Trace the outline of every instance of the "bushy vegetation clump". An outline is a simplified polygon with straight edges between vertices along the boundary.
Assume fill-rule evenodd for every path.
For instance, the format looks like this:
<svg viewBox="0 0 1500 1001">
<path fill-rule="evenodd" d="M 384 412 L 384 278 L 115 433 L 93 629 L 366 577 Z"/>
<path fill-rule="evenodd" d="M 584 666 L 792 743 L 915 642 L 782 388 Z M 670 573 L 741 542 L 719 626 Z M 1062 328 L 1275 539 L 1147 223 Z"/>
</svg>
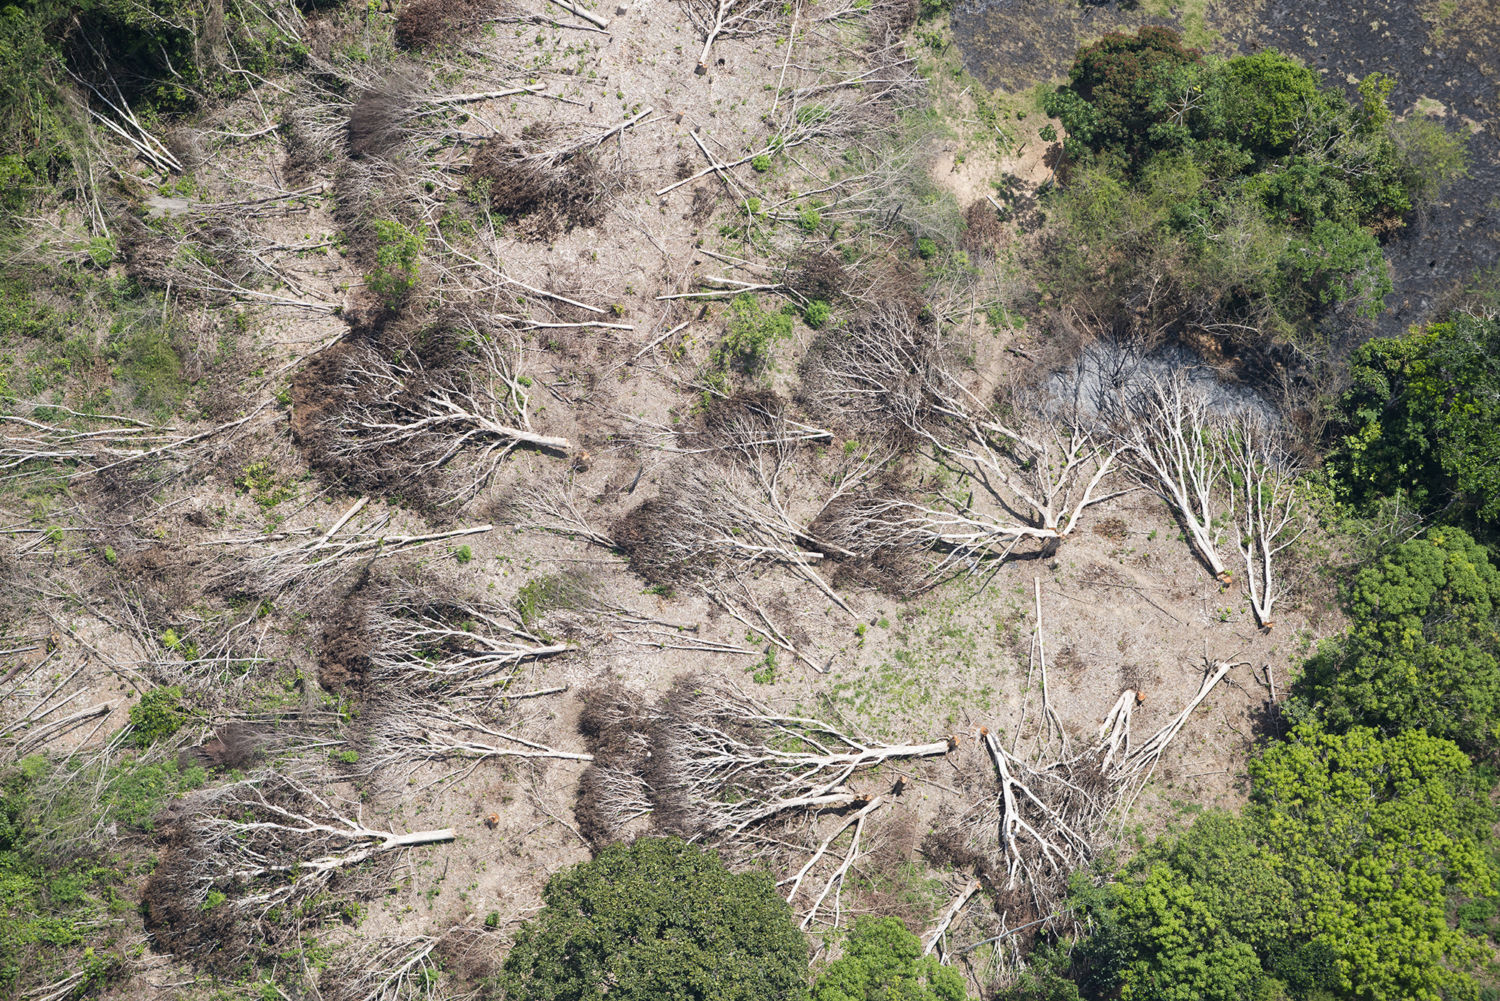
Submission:
<svg viewBox="0 0 1500 1001">
<path fill-rule="evenodd" d="M 1355 576 L 1348 608 L 1353 622 L 1347 634 L 1328 642 L 1308 663 L 1300 690 L 1332 727 L 1375 726 L 1390 732 L 1416 727 L 1480 753 L 1500 742 L 1500 574 L 1485 549 L 1461 529 L 1440 527 L 1402 545 Z"/>
<path fill-rule="evenodd" d="M 1401 493 L 1423 512 L 1444 517 L 1491 536 L 1500 514 L 1500 320 L 1460 312 L 1449 320 L 1413 329 L 1402 336 L 1373 339 L 1357 349 L 1351 361 L 1350 386 L 1337 404 L 1345 433 L 1332 463 L 1345 499 L 1362 508 L 1380 497 Z"/>
<path fill-rule="evenodd" d="M 873 918 L 865 917 L 857 920 L 844 944 L 843 955 L 820 972 L 812 992 L 812 1001 L 963 1001 L 966 995 L 963 977 L 956 969 L 940 964 L 935 956 L 923 955 L 922 942 L 895 917 Z"/>
<path fill-rule="evenodd" d="M 395 308 L 404 302 L 417 284 L 422 243 L 420 236 L 395 220 L 377 220 L 374 227 L 376 238 L 374 267 L 366 278 L 367 286 L 390 308 Z"/>
<path fill-rule="evenodd" d="M 748 375 L 756 375 L 766 370 L 772 363 L 772 351 L 776 344 L 790 336 L 793 329 L 793 316 L 787 311 L 771 312 L 764 310 L 753 295 L 743 293 L 730 301 L 728 321 L 723 338 L 712 353 L 711 364 L 718 371 L 732 370 Z"/>
<path fill-rule="evenodd" d="M 88 946 L 100 939 L 97 930 L 107 913 L 105 902 L 120 874 L 97 859 L 49 851 L 41 829 L 47 813 L 36 795 L 37 786 L 50 770 L 47 760 L 33 756 L 0 774 L 0 994 L 20 997 L 23 986 L 47 982 L 73 971 L 84 974 L 72 997 L 95 996 L 121 968 L 120 958 Z"/>
<path fill-rule="evenodd" d="M 1067 180 L 1054 201 L 1048 267 L 1058 292 L 1085 300 L 1096 315 L 1126 317 L 1155 326 L 1183 323 L 1242 340 L 1309 339 L 1330 317 L 1372 318 L 1392 287 L 1376 235 L 1399 226 L 1404 215 L 1429 200 L 1464 167 L 1464 141 L 1417 115 L 1398 122 L 1387 103 L 1393 81 L 1376 73 L 1360 83 L 1357 102 L 1320 83 L 1315 72 L 1274 50 L 1226 59 L 1204 56 L 1165 27 L 1145 27 L 1134 35 L 1112 34 L 1078 52 L 1066 85 L 1045 96 L 1044 105 L 1066 127 Z"/>
</svg>

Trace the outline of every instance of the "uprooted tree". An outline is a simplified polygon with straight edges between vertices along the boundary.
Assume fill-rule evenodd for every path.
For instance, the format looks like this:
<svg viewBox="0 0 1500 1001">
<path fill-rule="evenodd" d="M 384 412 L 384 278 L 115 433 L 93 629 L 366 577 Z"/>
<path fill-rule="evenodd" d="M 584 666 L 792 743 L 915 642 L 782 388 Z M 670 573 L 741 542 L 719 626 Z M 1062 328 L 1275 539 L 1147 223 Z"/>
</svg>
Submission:
<svg viewBox="0 0 1500 1001">
<path fill-rule="evenodd" d="M 599 688 L 585 695 L 586 708 L 578 723 L 595 754 L 595 762 L 583 779 L 577 813 L 582 831 L 597 844 L 620 838 L 633 821 L 648 817 L 654 830 L 715 843 L 736 840 L 744 844 L 762 843 L 753 850 L 776 852 L 776 838 L 765 833 L 789 814 L 866 804 L 873 798 L 850 787 L 857 773 L 886 761 L 944 755 L 954 747 L 951 737 L 925 743 L 889 745 L 865 740 L 820 720 L 783 715 L 735 690 L 684 677 L 656 705 L 620 687 Z"/>
<path fill-rule="evenodd" d="M 960 348 L 936 321 L 923 320 L 900 304 L 873 308 L 846 329 L 829 333 L 815 347 L 804 372 L 809 398 L 857 437 L 890 441 L 896 448 L 917 446 L 933 461 L 959 474 L 957 486 L 926 499 L 898 491 L 866 492 L 831 508 L 814 528 L 850 556 L 907 567 L 913 554 L 930 554 L 930 562 L 915 580 L 890 580 L 896 591 L 914 592 L 956 573 L 982 574 L 1019 551 L 1048 549 L 1074 533 L 1085 510 L 1118 494 L 1105 486 L 1123 447 L 1101 435 L 1096 417 L 1072 400 L 1032 400 L 1019 407 L 1003 407 L 973 391 L 959 360 Z"/>
<path fill-rule="evenodd" d="M 454 507 L 470 499 L 490 481 L 505 458 L 518 447 L 565 455 L 573 449 L 568 438 L 540 433 L 531 426 L 529 380 L 522 372 L 522 350 L 518 340 L 506 345 L 501 332 L 484 330 L 463 320 L 457 328 L 443 324 L 406 334 L 384 331 L 381 344 L 336 347 L 309 367 L 294 388 L 295 420 L 298 436 L 312 463 L 352 486 L 395 492 L 437 507 Z"/>
<path fill-rule="evenodd" d="M 198 792 L 173 805 L 161 823 L 166 852 L 142 892 L 148 929 L 163 946 L 180 954 L 194 954 L 230 966 L 247 950 L 252 936 L 274 941 L 318 909 L 334 910 L 373 886 L 361 865 L 410 848 L 454 840 L 452 829 L 397 833 L 364 823 L 359 811 L 329 798 L 300 781 L 268 770 L 215 789 Z"/>
</svg>

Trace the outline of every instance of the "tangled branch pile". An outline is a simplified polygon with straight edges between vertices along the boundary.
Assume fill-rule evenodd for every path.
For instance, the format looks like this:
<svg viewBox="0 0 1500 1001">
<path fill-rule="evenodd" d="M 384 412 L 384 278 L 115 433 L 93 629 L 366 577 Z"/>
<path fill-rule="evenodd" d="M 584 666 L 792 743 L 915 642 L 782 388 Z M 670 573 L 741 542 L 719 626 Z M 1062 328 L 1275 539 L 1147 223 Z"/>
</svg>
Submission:
<svg viewBox="0 0 1500 1001">
<path fill-rule="evenodd" d="M 622 186 L 622 172 L 595 149 L 597 137 L 567 141 L 557 127 L 539 121 L 524 128 L 515 140 L 496 137 L 475 150 L 470 167 L 471 180 L 486 190 L 492 209 L 513 221 L 532 239 L 550 239 L 576 228 L 598 226 L 603 220 L 611 199 Z"/>
<path fill-rule="evenodd" d="M 897 593 L 915 593 L 955 574 L 981 574 L 1020 551 L 1048 551 L 1074 532 L 1085 509 L 1118 495 L 1101 487 L 1116 465 L 1122 447 L 1107 442 L 1096 420 L 1073 402 L 1031 401 L 1023 407 L 1001 406 L 998 398 L 987 401 L 971 390 L 959 361 L 961 350 L 937 324 L 897 305 L 874 308 L 844 330 L 821 337 L 804 369 L 809 400 L 839 421 L 853 437 L 891 441 L 894 448 L 915 447 L 959 475 L 958 486 L 925 498 L 890 489 L 851 497 L 829 510 L 814 528 L 819 537 L 833 540 L 859 566 Z"/>
</svg>

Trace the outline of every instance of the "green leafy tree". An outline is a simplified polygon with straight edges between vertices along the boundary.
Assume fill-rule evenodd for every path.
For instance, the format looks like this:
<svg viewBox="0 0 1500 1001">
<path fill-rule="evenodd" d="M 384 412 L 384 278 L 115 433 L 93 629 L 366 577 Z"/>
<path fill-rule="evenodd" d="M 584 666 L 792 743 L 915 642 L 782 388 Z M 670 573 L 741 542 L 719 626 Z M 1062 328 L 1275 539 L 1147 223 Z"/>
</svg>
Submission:
<svg viewBox="0 0 1500 1001">
<path fill-rule="evenodd" d="M 1078 51 L 1066 84 L 1043 97 L 1044 108 L 1067 127 L 1067 166 L 1050 201 L 1044 243 L 1048 290 L 1105 321 L 1160 330 L 1181 323 L 1266 340 L 1316 341 L 1322 319 L 1334 313 L 1367 317 L 1378 314 L 1392 285 L 1373 227 L 1389 227 L 1463 169 L 1463 141 L 1430 122 L 1397 123 L 1388 104 L 1392 80 L 1375 73 L 1359 84 L 1359 100 L 1351 102 L 1340 88 L 1321 87 L 1316 72 L 1275 50 L 1225 59 L 1203 56 L 1165 27 L 1147 27 L 1134 34 L 1112 34 Z"/>
<path fill-rule="evenodd" d="M 1273 49 L 1225 61 L 1216 81 L 1224 131 L 1262 162 L 1276 159 L 1292 151 L 1299 126 L 1308 119 L 1311 108 L 1326 114 L 1336 110 L 1337 105 L 1320 92 L 1317 75 L 1305 66 Z"/>
<path fill-rule="evenodd" d="M 1432 205 L 1453 179 L 1468 175 L 1468 137 L 1462 133 L 1450 131 L 1435 120 L 1423 114 L 1412 114 L 1392 126 L 1391 136 L 1400 160 L 1403 184 L 1414 207 L 1423 208 Z"/>
<path fill-rule="evenodd" d="M 1102 969 L 1091 984 L 1096 995 L 1118 991 L 1121 998 L 1147 998 L 1165 1001 L 1215 1001 L 1255 997 L 1270 983 L 1257 950 L 1286 937 L 1292 925 L 1289 884 L 1281 873 L 1281 860 L 1255 843 L 1253 830 L 1237 817 L 1219 813 L 1205 815 L 1183 837 L 1161 841 L 1138 858 L 1107 900 L 1101 933 L 1085 947 L 1089 965 Z"/>
<path fill-rule="evenodd" d="M 939 963 L 935 957 L 922 955 L 922 942 L 895 917 L 874 918 L 864 917 L 857 921 L 845 944 L 843 956 L 826 967 L 818 977 L 812 992 L 813 1001 L 962 1001 L 966 996 L 962 974 Z"/>
<path fill-rule="evenodd" d="M 1440 527 L 1398 547 L 1373 566 L 1360 570 L 1354 581 L 1349 610 L 1354 623 L 1347 635 L 1327 644 L 1308 664 L 1298 692 L 1319 707 L 1325 721 L 1335 729 L 1367 724 L 1391 731 L 1418 727 L 1477 751 L 1492 748 L 1500 738 L 1500 642 L 1496 630 L 1500 607 L 1500 575 L 1483 547 L 1461 529 Z"/>
<path fill-rule="evenodd" d="M 500 983 L 510 1001 L 572 1001 L 582 999 L 621 1001 L 796 1001 L 807 998 L 808 952 L 806 943 L 768 874 L 731 874 L 717 855 L 673 838 L 641 838 L 630 844 L 610 845 L 593 860 L 554 874 L 543 891 L 544 910 L 521 928 L 504 965 Z"/>
<path fill-rule="evenodd" d="M 1486 528 L 1500 518 L 1500 320 L 1460 314 L 1448 322 L 1413 329 L 1403 336 L 1371 340 L 1357 350 L 1351 361 L 1351 385 L 1339 404 L 1346 435 L 1332 463 L 1347 498 L 1362 506 L 1381 496 L 1403 492 L 1429 513 L 1444 511 L 1474 528 Z"/>
<path fill-rule="evenodd" d="M 1252 800 L 1245 815 L 1266 848 L 1280 858 L 1298 905 L 1295 937 L 1330 958 L 1339 996 L 1377 1001 L 1434 1001 L 1473 994 L 1465 969 L 1481 958 L 1479 943 L 1448 925 L 1446 903 L 1452 893 L 1479 894 L 1492 888 L 1497 874 L 1484 848 L 1493 812 L 1486 798 L 1477 794 L 1468 759 L 1455 744 L 1412 729 L 1385 739 L 1367 727 L 1336 735 L 1305 725 L 1251 763 Z"/>
<path fill-rule="evenodd" d="M 1183 46 L 1177 32 L 1158 26 L 1147 26 L 1134 35 L 1113 33 L 1079 50 L 1070 71 L 1068 85 L 1044 97 L 1043 104 L 1048 114 L 1061 119 L 1068 133 L 1067 150 L 1075 157 L 1112 151 L 1128 163 L 1137 166 L 1168 142 L 1158 126 L 1168 119 L 1170 104 L 1193 87 L 1203 63 L 1199 51 Z"/>
<path fill-rule="evenodd" d="M 1300 299 L 1305 309 L 1311 312 L 1342 304 L 1349 304 L 1359 315 L 1374 319 L 1383 309 L 1385 296 L 1391 292 L 1392 285 L 1381 249 L 1371 233 L 1357 226 L 1323 219 L 1307 235 L 1293 240 L 1282 258 L 1284 273 L 1282 295 L 1294 300 Z"/>
<path fill-rule="evenodd" d="M 1163 838 L 1140 854 L 1117 882 L 1101 891 L 1077 884 L 1072 893 L 1075 910 L 1089 914 L 1096 931 L 1074 954 L 1084 997 L 1159 1001 L 1317 999 L 1321 1001 L 1430 1001 L 1473 996 L 1473 985 L 1463 971 L 1482 954 L 1477 939 L 1448 925 L 1447 904 L 1454 895 L 1489 892 L 1497 876 L 1485 846 L 1492 811 L 1478 791 L 1468 760 L 1455 744 L 1412 730 L 1387 738 L 1366 727 L 1339 734 L 1304 725 L 1251 762 L 1252 799 L 1242 816 L 1206 813 L 1184 834 Z"/>
</svg>

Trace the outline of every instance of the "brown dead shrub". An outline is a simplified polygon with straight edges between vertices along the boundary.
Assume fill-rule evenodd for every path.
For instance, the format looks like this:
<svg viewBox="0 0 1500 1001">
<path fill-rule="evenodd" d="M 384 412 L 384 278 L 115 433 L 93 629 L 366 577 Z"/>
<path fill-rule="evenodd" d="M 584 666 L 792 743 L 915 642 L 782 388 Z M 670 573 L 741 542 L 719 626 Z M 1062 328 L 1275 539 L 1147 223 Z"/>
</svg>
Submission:
<svg viewBox="0 0 1500 1001">
<path fill-rule="evenodd" d="M 922 840 L 920 847 L 921 854 L 937 866 L 972 873 L 991 887 L 998 887 L 1005 882 L 1003 871 L 997 870 L 990 853 L 978 851 L 971 847 L 962 828 L 956 825 L 951 818 L 938 818 L 933 828 Z"/>
<path fill-rule="evenodd" d="M 872 541 L 868 528 L 872 509 L 901 496 L 894 488 L 888 487 L 865 495 L 848 495 L 830 503 L 808 527 L 809 536 L 820 543 L 834 569 L 833 578 L 835 584 L 868 588 L 902 599 L 914 597 L 934 585 L 931 558 L 925 550 L 911 544 L 884 544 Z"/>
<path fill-rule="evenodd" d="M 407 455 L 399 444 L 382 450 L 378 461 L 340 451 L 349 427 L 343 417 L 356 411 L 397 413 L 432 387 L 467 378 L 473 365 L 461 346 L 462 336 L 452 316 L 430 320 L 371 308 L 367 315 L 355 315 L 351 337 L 314 356 L 291 381 L 293 438 L 309 465 L 332 480 L 364 492 L 397 495 L 419 505 L 434 505 L 440 498 L 442 483 L 412 483 L 405 464 Z M 371 378 L 371 370 L 390 357 L 402 358 L 415 373 L 393 393 L 391 384 Z"/>
<path fill-rule="evenodd" d="M 492 997 L 485 990 L 501 972 L 504 950 L 498 942 L 496 933 L 474 927 L 460 925 L 443 934 L 432 954 L 440 963 L 446 978 L 453 980 L 453 996 Z"/>
<path fill-rule="evenodd" d="M 850 279 L 841 256 L 831 251 L 805 255 L 790 265 L 785 281 L 792 290 L 810 300 L 819 300 L 834 303 L 842 299 Z"/>
<path fill-rule="evenodd" d="M 470 177 L 485 190 L 492 209 L 515 222 L 522 234 L 535 239 L 550 239 L 576 228 L 589 228 L 599 225 L 605 217 L 610 200 L 621 182 L 617 171 L 605 165 L 601 157 L 591 149 L 553 153 L 548 149 L 557 146 L 553 129 L 539 123 L 527 127 L 515 141 L 497 137 L 475 150 L 470 167 Z"/>
<path fill-rule="evenodd" d="M 236 911 L 226 907 L 204 908 L 195 897 L 196 881 L 194 874 L 204 863 L 204 849 L 194 844 L 187 831 L 185 804 L 179 801 L 174 803 L 156 820 L 160 840 L 166 851 L 141 890 L 141 910 L 145 929 L 159 950 L 186 957 L 191 956 L 212 970 L 223 972 L 236 965 L 250 942 Z"/>
<path fill-rule="evenodd" d="M 961 240 L 962 248 L 974 256 L 991 257 L 1003 245 L 1007 230 L 997 210 L 984 198 L 971 204 L 964 212 L 964 228 Z"/>
<path fill-rule="evenodd" d="M 408 50 L 425 49 L 441 43 L 448 43 L 494 19 L 509 13 L 510 5 L 502 0 L 413 0 L 402 5 L 395 18 L 394 36 L 397 47 Z"/>
<path fill-rule="evenodd" d="M 681 521 L 669 499 L 660 497 L 648 499 L 616 521 L 609 533 L 620 552 L 626 555 L 628 568 L 652 586 L 669 588 L 684 583 L 704 568 L 702 559 L 695 559 L 684 555 L 681 549 L 670 544 L 668 540 L 682 529 Z"/>
<path fill-rule="evenodd" d="M 253 728 L 246 724 L 230 722 L 216 728 L 214 737 L 202 744 L 182 751 L 179 756 L 179 766 L 185 768 L 195 765 L 207 768 L 222 767 L 232 769 L 242 769 L 252 765 L 260 755 L 261 741 Z"/>
<path fill-rule="evenodd" d="M 770 389 L 746 389 L 726 397 L 715 397 L 704 407 L 697 437 L 707 447 L 728 448 L 745 443 L 746 439 L 764 441 L 772 435 L 784 432 L 781 417 L 785 409 L 785 402 Z"/>
<path fill-rule="evenodd" d="M 631 804 L 625 800 L 626 790 L 635 790 L 643 801 L 646 795 L 643 782 L 630 780 L 644 773 L 651 748 L 654 715 L 642 696 L 617 683 L 605 683 L 582 692 L 583 707 L 576 725 L 594 759 L 581 778 L 574 809 L 574 816 L 580 833 L 596 851 L 621 837 L 625 818 L 632 811 Z"/>
<path fill-rule="evenodd" d="M 864 877 L 857 884 L 860 909 L 867 912 L 898 917 L 913 931 L 921 931 L 933 918 L 930 899 L 923 894 L 912 892 L 912 869 L 920 842 L 917 814 L 908 810 L 901 810 L 873 829 L 868 840 L 869 851 L 859 864 Z"/>
<path fill-rule="evenodd" d="M 406 126 L 414 109 L 412 94 L 415 88 L 411 80 L 397 76 L 363 92 L 349 109 L 346 130 L 349 152 L 356 157 L 379 157 L 387 154 L 397 147 L 403 138 Z"/>
<path fill-rule="evenodd" d="M 683 217 L 689 219 L 696 224 L 701 225 L 711 217 L 718 203 L 719 188 L 715 185 L 701 184 L 694 187 L 689 212 Z"/>
<path fill-rule="evenodd" d="M 371 642 L 368 623 L 368 604 L 357 599 L 341 602 L 332 619 L 323 629 L 318 657 L 318 682 L 323 689 L 332 692 L 348 689 L 359 690 L 363 687 L 371 665 Z"/>
<path fill-rule="evenodd" d="M 193 582 L 200 578 L 201 568 L 193 557 L 180 548 L 163 544 L 154 544 L 133 551 L 120 554 L 117 566 L 119 578 L 131 582 L 131 594 L 150 618 L 171 621 L 194 600 Z"/>
<path fill-rule="evenodd" d="M 880 27 L 893 35 L 900 36 L 916 25 L 919 13 L 919 0 L 883 0 L 872 9 L 870 16 L 875 23 L 872 27 L 872 33 Z"/>
<path fill-rule="evenodd" d="M 1127 526 L 1123 519 L 1116 516 L 1112 516 L 1101 520 L 1093 526 L 1093 530 L 1096 535 L 1114 542 L 1120 542 L 1125 539 L 1127 532 Z"/>
</svg>

